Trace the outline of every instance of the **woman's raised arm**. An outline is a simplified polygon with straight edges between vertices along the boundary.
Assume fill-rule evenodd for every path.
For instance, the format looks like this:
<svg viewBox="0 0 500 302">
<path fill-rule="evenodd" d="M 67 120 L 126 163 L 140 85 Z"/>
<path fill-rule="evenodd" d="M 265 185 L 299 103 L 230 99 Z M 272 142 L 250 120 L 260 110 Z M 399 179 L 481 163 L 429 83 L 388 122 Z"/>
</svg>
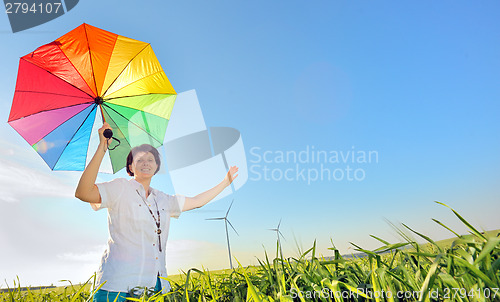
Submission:
<svg viewBox="0 0 500 302">
<path fill-rule="evenodd" d="M 98 189 L 95 183 L 99 169 L 101 163 L 106 152 L 107 146 L 106 138 L 104 137 L 103 133 L 105 129 L 111 129 L 108 123 L 105 122 L 102 127 L 98 130 L 100 142 L 98 147 L 93 157 L 83 172 L 75 192 L 75 197 L 83 201 L 91 203 L 101 203 L 101 197 Z"/>
</svg>

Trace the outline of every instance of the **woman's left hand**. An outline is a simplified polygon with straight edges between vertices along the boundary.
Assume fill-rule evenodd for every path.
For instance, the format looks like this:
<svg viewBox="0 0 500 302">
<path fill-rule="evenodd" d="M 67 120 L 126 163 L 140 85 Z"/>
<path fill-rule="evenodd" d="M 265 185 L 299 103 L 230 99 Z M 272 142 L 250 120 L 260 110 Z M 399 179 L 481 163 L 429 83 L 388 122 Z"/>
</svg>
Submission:
<svg viewBox="0 0 500 302">
<path fill-rule="evenodd" d="M 239 172 L 238 171 L 238 167 L 236 166 L 231 166 L 224 180 L 224 184 L 225 182 L 227 187 L 228 186 L 234 181 L 234 179 L 239 175 L 235 173 Z"/>
</svg>

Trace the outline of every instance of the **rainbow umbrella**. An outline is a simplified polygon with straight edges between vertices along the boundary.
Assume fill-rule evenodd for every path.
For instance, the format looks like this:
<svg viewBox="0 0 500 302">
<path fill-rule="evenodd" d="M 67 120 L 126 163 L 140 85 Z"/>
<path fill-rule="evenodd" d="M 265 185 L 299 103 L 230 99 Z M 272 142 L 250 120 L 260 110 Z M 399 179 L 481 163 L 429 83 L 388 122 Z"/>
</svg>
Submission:
<svg viewBox="0 0 500 302">
<path fill-rule="evenodd" d="M 86 24 L 83 24 L 56 40 L 40 47 L 20 59 L 19 69 L 14 97 L 8 122 L 38 153 L 52 170 L 82 171 L 90 160 L 97 147 L 98 139 L 97 130 L 105 120 L 112 126 L 115 149 L 108 151 L 101 167 L 106 171 L 114 173 L 123 168 L 126 162 L 126 156 L 132 147 L 145 143 L 158 147 L 162 145 L 169 119 L 176 98 L 176 94 L 149 44 L 112 33 Z"/>
</svg>

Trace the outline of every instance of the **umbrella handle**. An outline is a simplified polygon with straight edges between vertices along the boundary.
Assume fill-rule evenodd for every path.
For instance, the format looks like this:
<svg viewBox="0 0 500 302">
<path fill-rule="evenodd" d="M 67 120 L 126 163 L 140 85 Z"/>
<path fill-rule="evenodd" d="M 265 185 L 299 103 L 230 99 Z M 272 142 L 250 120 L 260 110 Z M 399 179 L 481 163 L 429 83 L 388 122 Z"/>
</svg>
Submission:
<svg viewBox="0 0 500 302">
<path fill-rule="evenodd" d="M 103 136 L 108 139 L 108 141 L 112 138 L 113 134 L 113 131 L 110 129 L 105 129 L 103 133 Z M 109 145 L 107 146 L 109 150 L 113 150 L 120 145 L 121 141 L 116 138 L 113 137 L 113 139 L 117 141 L 118 144 L 114 147 L 113 148 L 109 148 Z"/>
<path fill-rule="evenodd" d="M 103 133 L 103 136 L 108 139 L 110 139 L 113 135 L 113 131 L 110 129 L 105 129 Z"/>
</svg>

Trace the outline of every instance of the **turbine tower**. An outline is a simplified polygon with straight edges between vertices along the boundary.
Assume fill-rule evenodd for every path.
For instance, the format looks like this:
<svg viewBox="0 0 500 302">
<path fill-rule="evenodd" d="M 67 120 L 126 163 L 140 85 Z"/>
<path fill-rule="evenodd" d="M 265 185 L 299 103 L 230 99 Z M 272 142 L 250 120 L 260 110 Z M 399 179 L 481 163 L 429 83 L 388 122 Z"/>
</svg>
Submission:
<svg viewBox="0 0 500 302">
<path fill-rule="evenodd" d="M 283 257 L 282 249 L 281 245 L 280 236 L 284 238 L 284 237 L 280 230 L 281 218 L 277 227 L 273 229 L 270 229 L 268 230 L 275 231 L 277 235 L 278 244 L 281 256 L 282 259 Z"/>
<path fill-rule="evenodd" d="M 227 242 L 229 256 L 230 268 L 233 269 L 231 252 L 230 247 L 229 237 L 228 230 L 228 223 L 238 236 L 240 235 L 238 233 L 231 223 L 227 218 L 228 215 L 234 201 L 234 199 L 233 199 L 224 217 L 214 218 L 209 218 L 205 220 L 224 220 L 225 224 L 225 227 Z"/>
</svg>

